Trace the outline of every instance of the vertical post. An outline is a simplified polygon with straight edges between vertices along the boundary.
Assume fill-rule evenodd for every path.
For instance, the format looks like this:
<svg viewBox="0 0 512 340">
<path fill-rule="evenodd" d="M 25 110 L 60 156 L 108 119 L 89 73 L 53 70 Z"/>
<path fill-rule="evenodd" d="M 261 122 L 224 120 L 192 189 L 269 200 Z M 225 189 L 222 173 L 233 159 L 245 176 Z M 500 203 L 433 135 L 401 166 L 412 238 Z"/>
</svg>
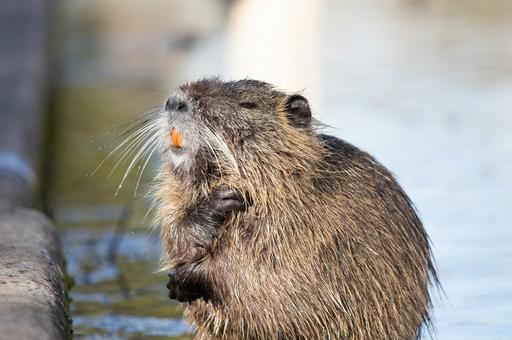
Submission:
<svg viewBox="0 0 512 340">
<path fill-rule="evenodd" d="M 69 322 L 65 308 L 65 290 L 61 250 L 57 233 L 48 218 L 32 208 L 37 185 L 37 166 L 42 140 L 43 116 L 46 108 L 48 25 L 48 0 L 2 0 L 0 7 L 0 339 L 64 339 L 68 337 Z"/>
</svg>

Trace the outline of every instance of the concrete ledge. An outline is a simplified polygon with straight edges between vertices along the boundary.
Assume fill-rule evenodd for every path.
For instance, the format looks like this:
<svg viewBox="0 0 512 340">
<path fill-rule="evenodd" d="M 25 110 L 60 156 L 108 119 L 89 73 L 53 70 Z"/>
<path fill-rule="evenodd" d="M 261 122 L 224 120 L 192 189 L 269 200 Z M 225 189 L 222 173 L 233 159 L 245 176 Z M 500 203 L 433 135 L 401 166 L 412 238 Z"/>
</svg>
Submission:
<svg viewBox="0 0 512 340">
<path fill-rule="evenodd" d="M 0 98 L 0 340 L 7 339 L 67 339 L 69 324 L 65 307 L 63 264 L 58 237 L 49 220 L 40 213 L 31 209 L 36 193 L 38 179 L 37 172 L 40 157 L 44 116 L 46 105 L 48 66 L 47 50 L 48 46 L 49 0 L 1 0 L 0 13 Z"/>
<path fill-rule="evenodd" d="M 62 261 L 62 257 L 56 232 L 48 219 L 42 214 L 34 210 L 22 208 L 0 210 L 0 339 L 67 339 L 68 324 L 65 312 Z"/>
<path fill-rule="evenodd" d="M 0 209 L 4 209 L 7 207 L 19 206 L 20 207 L 30 207 L 32 204 L 32 187 L 24 180 L 19 176 L 12 172 L 2 171 L 0 163 Z"/>
</svg>

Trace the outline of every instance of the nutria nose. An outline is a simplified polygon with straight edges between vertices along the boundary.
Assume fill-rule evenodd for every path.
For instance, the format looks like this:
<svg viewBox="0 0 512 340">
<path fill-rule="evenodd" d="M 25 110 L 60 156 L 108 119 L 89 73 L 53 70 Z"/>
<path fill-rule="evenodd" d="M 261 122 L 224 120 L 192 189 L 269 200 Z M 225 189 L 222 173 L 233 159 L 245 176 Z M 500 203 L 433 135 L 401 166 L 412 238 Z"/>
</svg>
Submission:
<svg viewBox="0 0 512 340">
<path fill-rule="evenodd" d="M 182 112 L 186 112 L 188 108 L 187 103 L 184 101 L 179 99 L 174 96 L 170 96 L 166 101 L 164 106 L 165 110 L 166 111 L 170 112 L 171 111 Z"/>
</svg>

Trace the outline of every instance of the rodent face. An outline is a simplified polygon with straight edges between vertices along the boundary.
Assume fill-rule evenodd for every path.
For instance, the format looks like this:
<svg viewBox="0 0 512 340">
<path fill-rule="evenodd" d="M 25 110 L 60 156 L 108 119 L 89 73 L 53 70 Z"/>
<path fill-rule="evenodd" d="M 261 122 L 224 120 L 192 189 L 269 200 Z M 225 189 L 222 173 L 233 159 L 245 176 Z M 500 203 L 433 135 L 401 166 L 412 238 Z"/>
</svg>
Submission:
<svg viewBox="0 0 512 340">
<path fill-rule="evenodd" d="M 253 80 L 246 80 L 223 82 L 217 79 L 207 79 L 183 85 L 169 95 L 165 102 L 161 117 L 161 144 L 164 158 L 178 174 L 197 176 L 199 171 L 206 175 L 215 172 L 215 168 L 221 167 L 220 171 L 237 168 L 241 153 L 260 153 L 263 158 L 265 152 L 275 153 L 275 148 L 287 143 L 289 136 L 285 136 L 284 128 L 300 130 L 301 133 L 310 129 L 311 115 L 307 100 L 299 95 L 288 95 L 273 88 L 270 84 Z"/>
</svg>

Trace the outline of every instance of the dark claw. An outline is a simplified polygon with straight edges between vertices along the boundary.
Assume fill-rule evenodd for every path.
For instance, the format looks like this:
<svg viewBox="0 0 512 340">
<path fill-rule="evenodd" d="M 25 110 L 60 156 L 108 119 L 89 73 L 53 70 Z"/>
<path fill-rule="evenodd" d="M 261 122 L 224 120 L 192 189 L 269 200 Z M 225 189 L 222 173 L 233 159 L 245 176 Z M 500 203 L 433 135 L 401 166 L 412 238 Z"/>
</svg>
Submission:
<svg viewBox="0 0 512 340">
<path fill-rule="evenodd" d="M 243 198 L 238 191 L 228 187 L 220 187 L 213 192 L 211 198 L 209 202 L 209 207 L 212 211 L 212 213 L 224 218 L 228 216 L 231 212 L 240 211 L 246 209 Z"/>
<path fill-rule="evenodd" d="M 192 222 L 202 225 L 207 229 L 210 225 L 215 231 L 226 219 L 230 213 L 245 210 L 247 207 L 242 196 L 240 195 L 238 191 L 228 187 L 220 187 L 213 192 L 210 197 L 203 201 L 199 202 L 195 210 L 191 213 L 190 218 Z"/>
<path fill-rule="evenodd" d="M 235 211 L 241 211 L 245 209 L 244 203 L 240 200 L 236 199 L 223 199 L 221 200 L 217 200 L 211 203 L 213 203 L 213 207 L 212 208 L 220 214 L 227 216 L 230 212 Z"/>
<path fill-rule="evenodd" d="M 169 290 L 173 288 L 175 280 L 176 272 L 177 271 L 173 270 L 167 274 L 169 276 L 169 280 L 167 284 L 166 285 L 167 289 L 169 289 Z"/>
</svg>

